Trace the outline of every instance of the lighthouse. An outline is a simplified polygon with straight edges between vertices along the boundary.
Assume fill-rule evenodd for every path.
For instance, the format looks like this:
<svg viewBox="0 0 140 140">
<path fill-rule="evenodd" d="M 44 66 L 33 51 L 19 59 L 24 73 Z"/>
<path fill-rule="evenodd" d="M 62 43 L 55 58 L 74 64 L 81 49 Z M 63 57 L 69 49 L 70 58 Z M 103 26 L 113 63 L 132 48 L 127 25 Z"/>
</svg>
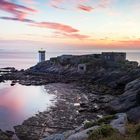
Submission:
<svg viewBox="0 0 140 140">
<path fill-rule="evenodd" d="M 45 53 L 46 51 L 42 49 L 38 51 L 39 55 L 39 62 L 41 62 L 45 61 Z"/>
</svg>

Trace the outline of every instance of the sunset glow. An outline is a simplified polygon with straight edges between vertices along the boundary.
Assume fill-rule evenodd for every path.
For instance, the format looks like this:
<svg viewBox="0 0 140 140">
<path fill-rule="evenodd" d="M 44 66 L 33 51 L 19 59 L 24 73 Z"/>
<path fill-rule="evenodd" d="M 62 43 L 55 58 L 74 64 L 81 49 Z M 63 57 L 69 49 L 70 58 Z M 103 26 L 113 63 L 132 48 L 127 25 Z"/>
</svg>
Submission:
<svg viewBox="0 0 140 140">
<path fill-rule="evenodd" d="M 18 48 L 21 44 L 26 47 L 30 45 L 24 45 L 28 42 L 32 43 L 32 48 L 36 48 L 36 41 L 40 44 L 50 44 L 50 47 L 55 45 L 62 46 L 62 48 L 68 46 L 81 46 L 82 49 L 90 48 L 95 49 L 93 48 L 99 49 L 104 48 L 115 49 L 113 48 L 122 49 L 122 48 L 129 49 L 140 49 L 140 15 L 139 17 L 140 9 L 140 0 L 77 0 L 0 0 L 0 48 L 3 48 L 5 45 L 10 48 L 10 44 Z"/>
</svg>

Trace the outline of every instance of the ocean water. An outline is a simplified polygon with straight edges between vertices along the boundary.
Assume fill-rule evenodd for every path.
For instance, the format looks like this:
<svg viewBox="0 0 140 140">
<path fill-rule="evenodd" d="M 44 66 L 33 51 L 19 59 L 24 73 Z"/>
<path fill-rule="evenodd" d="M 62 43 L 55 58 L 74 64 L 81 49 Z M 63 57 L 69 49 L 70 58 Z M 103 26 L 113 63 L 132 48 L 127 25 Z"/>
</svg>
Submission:
<svg viewBox="0 0 140 140">
<path fill-rule="evenodd" d="M 8 51 L 4 50 L 6 51 L 0 51 L 0 68 L 7 67 L 14 67 L 18 69 L 26 69 L 38 63 L 38 52 L 16 51 L 17 52 L 13 51 Z M 61 56 L 59 55 L 68 54 L 78 55 L 85 54 L 100 53 L 103 51 L 91 50 L 93 51 L 78 50 L 72 51 L 68 50 L 70 51 L 60 51 L 54 52 L 56 51 L 52 52 L 46 52 L 46 60 L 48 60 L 52 57 Z M 140 51 L 128 51 L 127 54 L 127 59 L 131 61 L 135 61 L 139 62 L 140 65 Z"/>
</svg>

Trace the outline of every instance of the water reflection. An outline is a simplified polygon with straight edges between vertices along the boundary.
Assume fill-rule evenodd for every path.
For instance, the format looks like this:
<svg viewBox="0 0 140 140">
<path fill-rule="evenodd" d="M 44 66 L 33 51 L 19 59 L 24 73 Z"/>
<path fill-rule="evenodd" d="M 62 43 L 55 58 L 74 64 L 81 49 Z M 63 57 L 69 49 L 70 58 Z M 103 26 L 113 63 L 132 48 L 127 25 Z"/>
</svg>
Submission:
<svg viewBox="0 0 140 140">
<path fill-rule="evenodd" d="M 12 87 L 10 86 L 10 82 L 6 82 L 8 83 L 0 83 L 0 128 L 4 130 L 11 130 L 14 125 L 17 125 L 22 123 L 22 121 L 33 115 L 39 111 L 42 111 L 49 107 L 53 105 L 53 104 L 52 100 L 56 97 L 55 96 L 47 93 L 43 86 L 25 86 L 17 84 L 16 85 Z"/>
</svg>

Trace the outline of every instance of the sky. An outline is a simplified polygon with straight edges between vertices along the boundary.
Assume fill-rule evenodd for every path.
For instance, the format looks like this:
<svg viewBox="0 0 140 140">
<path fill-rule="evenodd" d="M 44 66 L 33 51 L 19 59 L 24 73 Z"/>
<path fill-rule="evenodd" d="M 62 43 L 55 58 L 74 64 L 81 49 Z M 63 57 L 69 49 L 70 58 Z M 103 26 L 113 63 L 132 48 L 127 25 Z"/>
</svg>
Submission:
<svg viewBox="0 0 140 140">
<path fill-rule="evenodd" d="M 0 0 L 0 49 L 27 49 L 48 48 L 52 50 L 62 49 L 60 50 L 69 49 L 112 49 L 127 49 L 140 50 L 140 0 Z"/>
</svg>

